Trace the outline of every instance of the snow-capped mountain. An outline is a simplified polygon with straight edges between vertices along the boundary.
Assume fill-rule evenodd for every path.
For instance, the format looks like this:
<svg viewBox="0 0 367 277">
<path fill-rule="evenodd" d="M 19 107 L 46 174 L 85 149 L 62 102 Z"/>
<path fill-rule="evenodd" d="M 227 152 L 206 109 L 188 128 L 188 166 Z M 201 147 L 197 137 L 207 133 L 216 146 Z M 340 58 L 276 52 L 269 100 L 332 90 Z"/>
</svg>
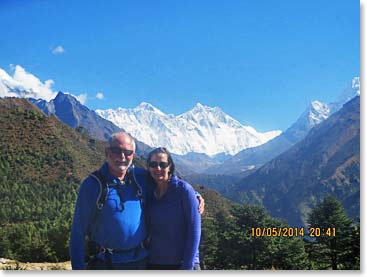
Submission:
<svg viewBox="0 0 367 277">
<path fill-rule="evenodd" d="M 340 94 L 338 102 L 327 103 L 323 103 L 319 101 L 312 101 L 298 119 L 287 129 L 280 135 L 266 143 L 254 148 L 248 148 L 225 160 L 222 164 L 213 166 L 207 169 L 204 173 L 211 174 L 218 174 L 219 171 L 223 174 L 236 174 L 252 170 L 261 166 L 287 150 L 292 146 L 305 138 L 311 129 L 325 120 L 333 114 L 342 108 L 344 104 L 358 95 L 360 95 L 359 84 L 359 77 L 353 77 L 351 84 Z"/>
<path fill-rule="evenodd" d="M 354 98 L 355 96 L 360 95 L 360 77 L 354 77 L 351 82 L 351 86 L 349 86 L 346 88 L 344 90 L 339 96 L 338 104 L 342 105 L 348 101 Z"/>
<path fill-rule="evenodd" d="M 327 103 L 323 103 L 319 101 L 312 101 L 306 109 L 293 125 L 282 134 L 287 137 L 287 139 L 293 142 L 297 142 L 305 137 L 306 134 L 316 125 L 317 125 L 326 119 L 332 114 L 341 109 L 344 104 L 355 97 L 355 96 L 360 95 L 360 86 L 359 77 L 354 77 L 351 82 L 351 83 L 339 96 L 336 102 Z"/>
<path fill-rule="evenodd" d="M 147 144 L 154 147 L 161 146 L 165 146 L 173 153 L 182 155 L 190 152 L 203 153 L 210 155 L 214 155 L 220 153 L 235 154 L 244 149 L 262 144 L 279 135 L 282 131 L 272 131 L 264 133 L 257 132 L 255 129 L 249 126 L 244 126 L 217 107 L 212 108 L 199 103 L 192 109 L 187 112 L 177 116 L 170 114 L 166 114 L 148 103 L 143 102 L 134 109 L 126 109 L 122 108 L 103 110 L 96 110 L 97 114 L 129 132 L 135 137 Z"/>
<path fill-rule="evenodd" d="M 297 142 L 301 139 L 303 139 L 310 129 L 323 121 L 328 118 L 331 113 L 335 110 L 333 105 L 328 104 L 317 101 L 312 101 L 302 114 L 292 126 L 283 133 L 289 140 L 293 142 Z"/>
</svg>

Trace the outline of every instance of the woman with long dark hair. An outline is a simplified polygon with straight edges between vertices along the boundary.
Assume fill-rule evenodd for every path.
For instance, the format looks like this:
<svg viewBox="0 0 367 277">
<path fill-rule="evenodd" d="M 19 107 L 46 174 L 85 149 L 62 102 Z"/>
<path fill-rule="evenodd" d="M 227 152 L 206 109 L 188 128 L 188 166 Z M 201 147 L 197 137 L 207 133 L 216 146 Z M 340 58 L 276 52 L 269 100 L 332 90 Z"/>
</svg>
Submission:
<svg viewBox="0 0 367 277">
<path fill-rule="evenodd" d="M 155 184 L 154 193 L 148 203 L 149 207 L 147 216 L 148 230 L 150 234 L 150 254 L 147 269 L 183 269 L 187 270 L 200 269 L 198 250 L 201 232 L 201 220 L 198 211 L 198 202 L 193 187 L 186 182 L 180 179 L 174 174 L 175 166 L 171 155 L 167 149 L 163 147 L 159 147 L 149 153 L 147 161 L 148 170 Z"/>
</svg>

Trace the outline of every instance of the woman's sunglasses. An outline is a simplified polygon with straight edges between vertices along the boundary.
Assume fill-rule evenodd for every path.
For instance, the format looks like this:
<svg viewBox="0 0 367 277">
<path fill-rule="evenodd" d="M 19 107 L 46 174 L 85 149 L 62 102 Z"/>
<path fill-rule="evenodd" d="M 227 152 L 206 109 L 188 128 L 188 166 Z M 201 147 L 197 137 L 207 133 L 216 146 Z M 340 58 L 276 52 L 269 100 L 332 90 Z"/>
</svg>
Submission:
<svg viewBox="0 0 367 277">
<path fill-rule="evenodd" d="M 126 156 L 129 156 L 133 154 L 134 152 L 133 150 L 121 149 L 123 148 L 115 147 L 110 147 L 108 148 L 110 152 L 114 154 L 118 154 L 121 155 L 122 153 Z"/>
<path fill-rule="evenodd" d="M 159 167 L 164 169 L 168 167 L 169 165 L 169 163 L 167 162 L 162 162 L 150 161 L 148 164 L 149 167 L 152 168 L 157 168 L 159 165 Z"/>
</svg>

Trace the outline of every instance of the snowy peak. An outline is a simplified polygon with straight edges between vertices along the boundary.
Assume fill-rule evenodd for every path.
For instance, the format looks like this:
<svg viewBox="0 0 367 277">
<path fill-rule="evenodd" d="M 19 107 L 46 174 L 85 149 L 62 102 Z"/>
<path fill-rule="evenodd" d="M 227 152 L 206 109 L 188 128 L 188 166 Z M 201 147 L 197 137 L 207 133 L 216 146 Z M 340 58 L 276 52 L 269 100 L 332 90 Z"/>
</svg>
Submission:
<svg viewBox="0 0 367 277">
<path fill-rule="evenodd" d="M 343 92 L 339 95 L 339 99 L 337 102 L 327 103 L 323 103 L 319 101 L 314 101 L 310 103 L 310 104 L 294 124 L 285 131 L 284 134 L 289 140 L 293 142 L 297 142 L 305 137 L 309 130 L 326 119 L 332 114 L 339 110 L 344 104 L 356 96 L 360 94 L 359 89 L 359 77 L 354 77 L 351 82 L 349 86 L 343 90 Z"/>
<path fill-rule="evenodd" d="M 312 127 L 318 124 L 329 117 L 330 113 L 330 108 L 328 104 L 325 104 L 319 101 L 312 101 L 307 112 L 307 116 L 310 126 L 312 126 Z"/>
<path fill-rule="evenodd" d="M 204 105 L 200 104 L 202 103 L 197 103 L 191 110 L 186 113 L 200 114 L 208 114 L 219 115 L 226 114 L 218 107 L 211 107 Z"/>
<path fill-rule="evenodd" d="M 133 110 L 138 111 L 146 111 L 156 113 L 162 115 L 164 115 L 165 114 L 158 109 L 149 103 L 145 102 L 143 102 Z"/>
<path fill-rule="evenodd" d="M 348 87 L 344 89 L 344 91 L 339 95 L 338 100 L 336 103 L 332 103 L 337 106 L 337 109 L 340 109 L 343 105 L 344 104 L 355 97 L 355 96 L 360 95 L 360 77 L 354 77 Z"/>
<path fill-rule="evenodd" d="M 136 109 L 140 109 L 154 111 L 157 109 L 152 105 L 146 102 L 141 102 L 141 104 L 140 105 L 136 107 Z"/>
<path fill-rule="evenodd" d="M 319 101 L 314 101 L 310 103 L 310 104 L 294 124 L 285 131 L 284 134 L 287 138 L 289 140 L 294 143 L 304 138 L 311 128 L 320 123 L 329 117 L 332 112 L 330 111 L 332 110 L 328 104 L 323 103 Z"/>
<path fill-rule="evenodd" d="M 171 150 L 172 153 L 183 155 L 190 152 L 203 153 L 209 155 L 213 155 L 221 153 L 234 154 L 246 148 L 256 146 L 262 144 L 280 134 L 280 131 L 273 131 L 266 133 L 260 133 L 250 126 L 243 126 L 237 121 L 226 114 L 218 107 L 209 107 L 198 103 L 189 111 L 177 116 L 170 114 L 165 114 L 150 104 L 144 102 L 134 109 L 127 109 L 119 108 L 115 110 L 96 110 L 96 113 L 131 133 L 136 138 L 153 147 L 164 146 Z"/>
<path fill-rule="evenodd" d="M 191 112 L 195 114 L 198 113 L 208 112 L 212 112 L 215 108 L 212 108 L 208 106 L 202 105 L 202 104 L 198 102 L 189 112 Z"/>
<path fill-rule="evenodd" d="M 357 94 L 360 95 L 360 77 L 354 77 L 352 80 L 352 89 L 357 90 Z"/>
<path fill-rule="evenodd" d="M 196 118 L 201 115 L 210 113 L 209 107 L 203 105 L 199 103 L 197 103 L 192 109 L 180 115 L 179 116 L 179 117 L 186 118 L 190 117 L 192 118 Z"/>
<path fill-rule="evenodd" d="M 3 81 L 11 81 L 12 79 L 8 74 L 8 73 L 4 71 L 4 70 L 0 68 L 0 79 Z"/>
<path fill-rule="evenodd" d="M 232 126 L 234 128 L 245 128 L 239 122 L 231 117 L 225 113 L 218 107 L 211 107 L 200 104 L 202 103 L 197 103 L 191 110 L 178 116 L 179 119 L 190 120 L 197 122 L 216 122 Z"/>
</svg>

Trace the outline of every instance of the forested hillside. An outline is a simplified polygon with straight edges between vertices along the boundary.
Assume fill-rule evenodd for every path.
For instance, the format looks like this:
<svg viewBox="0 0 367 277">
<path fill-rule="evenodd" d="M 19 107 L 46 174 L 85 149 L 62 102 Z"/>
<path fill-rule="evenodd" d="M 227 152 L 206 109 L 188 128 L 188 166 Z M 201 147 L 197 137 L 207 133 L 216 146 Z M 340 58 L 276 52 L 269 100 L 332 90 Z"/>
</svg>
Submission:
<svg viewBox="0 0 367 277">
<path fill-rule="evenodd" d="M 47 116 L 25 99 L 12 98 L 0 99 L 0 127 L 2 131 L 0 138 L 0 220 L 1 224 L 0 235 L 0 256 L 25 261 L 64 261 L 69 259 L 68 248 L 69 230 L 77 194 L 80 183 L 90 172 L 98 168 L 104 162 L 104 143 L 89 137 L 84 128 L 73 129 L 65 125 L 52 115 Z"/>
</svg>

